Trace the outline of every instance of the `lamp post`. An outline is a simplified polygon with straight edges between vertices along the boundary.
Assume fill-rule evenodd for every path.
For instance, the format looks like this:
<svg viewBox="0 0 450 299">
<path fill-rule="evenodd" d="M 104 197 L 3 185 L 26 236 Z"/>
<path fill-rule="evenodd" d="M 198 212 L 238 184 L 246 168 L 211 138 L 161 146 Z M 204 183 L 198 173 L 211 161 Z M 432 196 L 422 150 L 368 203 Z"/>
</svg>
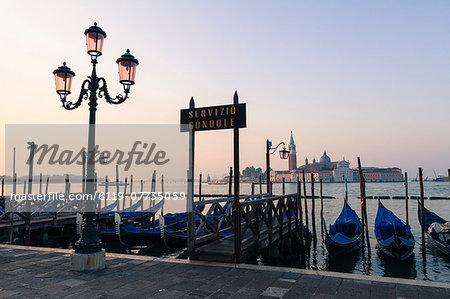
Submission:
<svg viewBox="0 0 450 299">
<path fill-rule="evenodd" d="M 283 145 L 283 149 L 279 151 L 280 155 L 280 159 L 287 159 L 289 155 L 289 151 L 287 150 L 284 142 L 280 142 L 276 147 L 272 147 L 272 143 L 271 141 L 267 139 L 266 142 L 266 175 L 267 191 L 271 196 L 272 194 L 270 179 L 270 155 L 276 152 L 276 151 L 280 145 Z"/>
<path fill-rule="evenodd" d="M 106 33 L 95 22 L 94 25 L 85 30 L 87 45 L 87 53 L 91 56 L 92 70 L 91 76 L 84 80 L 81 86 L 81 90 L 77 102 L 72 102 L 67 100 L 67 96 L 71 93 L 72 80 L 75 74 L 65 63 L 54 71 L 56 87 L 56 91 L 60 96 L 63 107 L 68 110 L 72 110 L 78 108 L 81 104 L 83 100 L 89 100 L 89 112 L 88 153 L 87 165 L 86 192 L 94 197 L 96 190 L 94 179 L 95 179 L 95 125 L 97 105 L 97 96 L 105 99 L 108 104 L 121 104 L 127 99 L 131 87 L 135 82 L 136 69 L 139 62 L 131 55 L 129 50 L 119 58 L 116 61 L 118 65 L 120 82 L 123 86 L 125 95 L 119 95 L 114 98 L 110 97 L 105 79 L 97 76 L 96 70 L 97 58 L 102 55 L 102 50 Z M 95 203 L 92 199 L 86 203 L 83 215 L 84 226 L 83 225 L 80 239 L 74 245 L 75 254 L 71 255 L 71 267 L 75 270 L 93 270 L 104 268 L 104 252 L 101 248 L 101 242 L 97 235 L 96 228 L 94 224 L 95 208 Z M 86 257 L 82 255 L 92 255 Z"/>
</svg>

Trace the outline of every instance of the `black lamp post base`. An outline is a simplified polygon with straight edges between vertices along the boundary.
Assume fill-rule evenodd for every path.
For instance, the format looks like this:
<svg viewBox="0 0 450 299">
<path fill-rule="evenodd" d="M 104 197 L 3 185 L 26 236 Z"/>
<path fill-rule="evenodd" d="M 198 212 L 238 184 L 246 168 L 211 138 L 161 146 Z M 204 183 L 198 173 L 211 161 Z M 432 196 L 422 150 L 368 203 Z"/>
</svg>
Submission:
<svg viewBox="0 0 450 299">
<path fill-rule="evenodd" d="M 84 254 L 96 253 L 102 251 L 101 245 L 101 241 L 97 235 L 97 231 L 96 227 L 94 223 L 94 217 L 95 213 L 90 212 L 86 212 L 83 216 L 84 216 L 84 224 L 82 230 L 80 239 L 74 244 L 73 248 L 75 251 L 75 253 Z"/>
<path fill-rule="evenodd" d="M 77 242 L 73 247 L 75 253 L 82 254 L 88 254 L 100 252 L 102 251 L 101 244 L 87 244 L 83 242 Z"/>
</svg>

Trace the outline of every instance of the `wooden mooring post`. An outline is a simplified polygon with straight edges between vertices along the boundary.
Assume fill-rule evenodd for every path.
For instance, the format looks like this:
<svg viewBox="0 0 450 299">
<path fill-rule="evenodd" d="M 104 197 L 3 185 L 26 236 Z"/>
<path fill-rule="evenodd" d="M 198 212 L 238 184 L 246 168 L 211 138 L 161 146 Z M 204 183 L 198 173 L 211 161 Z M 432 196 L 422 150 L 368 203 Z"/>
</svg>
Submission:
<svg viewBox="0 0 450 299">
<path fill-rule="evenodd" d="M 406 224 L 409 225 L 409 217 L 408 200 L 408 175 L 406 171 L 405 174 L 404 178 L 405 192 L 405 204 L 406 220 Z"/>
<path fill-rule="evenodd" d="M 421 236 L 422 246 L 424 249 L 425 245 L 425 234 L 424 215 L 424 196 L 423 179 L 422 168 L 419 168 L 419 174 L 420 194 L 420 206 L 419 211 L 420 209 L 421 228 Z"/>
<path fill-rule="evenodd" d="M 262 194 L 262 176 L 260 173 L 259 178 L 259 190 L 260 188 L 259 194 Z M 449 172 L 450 174 L 450 169 Z"/>
<path fill-rule="evenodd" d="M 316 241 L 317 241 L 316 229 L 315 216 L 315 204 L 314 185 L 314 177 L 313 173 L 310 174 L 311 182 L 311 217 L 312 227 L 313 233 L 312 231 L 314 243 Z"/>
<path fill-rule="evenodd" d="M 300 221 L 300 239 L 302 252 L 303 252 L 304 244 L 305 233 L 304 230 L 302 205 L 301 196 L 301 187 L 299 178 L 297 175 L 297 192 L 298 204 L 299 212 L 298 210 Z"/>
<path fill-rule="evenodd" d="M 368 229 L 368 221 L 366 204 L 365 185 L 365 179 L 363 175 L 361 164 L 360 157 L 357 157 L 360 180 L 361 209 L 363 228 L 364 231 L 363 236 L 363 241 L 364 239 L 364 234 L 366 238 L 366 245 L 369 251 L 370 251 L 370 243 Z"/>
<path fill-rule="evenodd" d="M 45 194 L 48 194 L 49 178 L 50 177 L 47 177 L 45 189 Z"/>
<path fill-rule="evenodd" d="M 319 180 L 320 192 L 320 203 L 321 207 L 320 212 L 320 222 L 321 232 L 322 240 L 324 235 L 323 226 L 323 187 L 322 182 L 323 184 L 323 179 L 321 179 Z"/>
<path fill-rule="evenodd" d="M 42 194 L 42 173 L 40 173 L 39 176 L 39 194 Z"/>
<path fill-rule="evenodd" d="M 123 193 L 124 195 L 122 201 L 122 217 L 124 216 L 125 208 L 126 201 L 125 198 L 125 194 L 126 196 L 128 182 L 127 181 L 127 177 L 125 177 L 125 184 Z"/>
<path fill-rule="evenodd" d="M 133 194 L 132 196 L 133 192 L 133 176 L 131 173 L 130 178 L 130 188 L 129 195 L 130 193 L 129 202 L 129 207 L 131 208 L 133 204 Z M 131 209 L 130 210 L 131 212 Z"/>
<path fill-rule="evenodd" d="M 450 169 L 448 169 L 449 188 L 450 187 Z M 450 194 L 450 191 L 449 191 L 449 194 Z M 450 190 L 450 189 L 449 189 Z M 449 196 L 450 196 L 450 195 Z"/>
<path fill-rule="evenodd" d="M 162 173 L 161 178 L 161 190 L 163 197 L 163 199 L 161 200 L 165 201 L 165 197 L 164 180 L 164 176 Z M 161 216 L 164 216 L 164 208 L 165 202 L 163 202 L 161 206 Z M 130 189 L 130 193 L 131 195 L 131 191 Z"/>
<path fill-rule="evenodd" d="M 232 185 L 233 173 L 233 169 L 234 168 L 230 167 L 229 176 L 229 189 L 228 196 L 231 197 L 232 195 Z"/>
<path fill-rule="evenodd" d="M 306 171 L 302 170 L 303 188 L 304 203 L 304 207 L 305 211 L 304 210 L 305 218 L 306 230 L 306 235 L 309 241 L 309 228 L 308 213 L 307 196 L 306 189 L 306 185 L 305 172 Z"/>
<path fill-rule="evenodd" d="M 199 174 L 199 188 L 198 192 L 199 196 L 199 201 L 203 200 L 202 199 L 201 196 L 202 192 L 201 194 L 202 190 L 202 174 Z"/>
<path fill-rule="evenodd" d="M 285 195 L 285 179 L 283 176 L 282 181 L 282 195 Z"/>
</svg>

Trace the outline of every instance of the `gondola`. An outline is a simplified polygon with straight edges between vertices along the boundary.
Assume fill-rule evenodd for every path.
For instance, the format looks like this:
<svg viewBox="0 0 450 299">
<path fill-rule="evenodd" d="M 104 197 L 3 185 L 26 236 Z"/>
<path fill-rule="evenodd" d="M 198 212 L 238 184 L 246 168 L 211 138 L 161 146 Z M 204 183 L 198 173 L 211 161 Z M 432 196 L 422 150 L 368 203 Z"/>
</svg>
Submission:
<svg viewBox="0 0 450 299">
<path fill-rule="evenodd" d="M 413 254 L 414 244 L 414 238 L 411 232 L 411 228 L 403 222 L 391 211 L 383 206 L 380 200 L 375 222 L 375 233 L 378 245 L 380 250 L 387 255 L 397 259 L 404 260 L 408 259 Z"/>
<path fill-rule="evenodd" d="M 330 254 L 337 255 L 351 253 L 361 247 L 361 238 L 362 232 L 361 227 L 361 223 L 355 211 L 349 206 L 347 201 L 345 199 L 343 209 L 333 225 L 330 225 L 328 232 L 324 220 L 323 225 L 326 236 L 325 243 Z"/>
<path fill-rule="evenodd" d="M 115 227 L 101 228 L 97 229 L 98 236 L 104 241 L 115 241 L 117 240 L 124 245 L 129 245 L 133 246 L 138 245 L 147 245 L 153 241 L 157 241 L 161 239 L 161 233 L 160 219 L 151 220 L 148 216 L 144 215 L 140 218 L 138 223 L 135 218 L 122 218 L 120 213 L 115 213 L 114 215 Z M 174 230 L 180 230 L 186 227 L 186 213 L 176 213 L 172 214 L 168 214 L 164 215 L 164 226 Z"/>
<path fill-rule="evenodd" d="M 433 245 L 441 252 L 450 258 L 450 223 L 436 214 L 424 208 L 424 224 L 426 232 Z M 421 219 L 420 210 L 420 206 L 419 204 L 418 215 L 419 219 L 419 223 L 422 224 Z"/>
<path fill-rule="evenodd" d="M 137 245 L 147 245 L 154 241 L 160 241 L 162 237 L 168 247 L 185 247 L 187 238 L 187 212 L 160 215 L 160 219 L 155 219 L 151 220 L 152 216 L 148 213 L 140 215 L 140 212 L 126 212 L 121 213 L 114 213 L 114 227 L 109 226 L 97 229 L 98 236 L 104 241 L 118 241 L 124 245 L 136 246 Z M 196 226 L 199 225 L 200 219 L 197 215 L 195 218 Z M 213 223 L 214 216 L 210 216 L 208 219 L 209 222 Z M 199 210 L 202 211 L 206 205 L 199 205 Z M 223 225 L 230 225 L 226 220 Z"/>
</svg>

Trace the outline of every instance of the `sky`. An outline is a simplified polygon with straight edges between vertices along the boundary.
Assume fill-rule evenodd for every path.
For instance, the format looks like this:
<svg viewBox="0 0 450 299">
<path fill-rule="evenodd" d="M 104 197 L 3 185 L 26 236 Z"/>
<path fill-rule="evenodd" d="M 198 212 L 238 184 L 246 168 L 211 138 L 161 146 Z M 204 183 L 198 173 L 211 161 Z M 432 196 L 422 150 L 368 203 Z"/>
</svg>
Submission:
<svg viewBox="0 0 450 299">
<path fill-rule="evenodd" d="M 356 157 L 361 156 L 363 166 L 400 167 L 414 178 L 418 167 L 423 167 L 425 176 L 434 177 L 433 170 L 444 175 L 450 166 L 450 128 L 448 121 L 450 106 L 450 2 L 446 1 L 129 1 L 2 1 L 0 5 L 1 66 L 0 127 L 9 124 L 85 124 L 88 120 L 88 103 L 73 111 L 64 110 L 55 91 L 53 71 L 65 61 L 76 74 L 73 84 L 72 100 L 76 99 L 81 83 L 91 70 L 83 33 L 95 21 L 107 34 L 102 55 L 99 59 L 98 74 L 106 78 L 111 95 L 121 92 L 115 60 L 129 48 L 140 62 L 129 100 L 120 105 L 109 105 L 100 99 L 97 114 L 97 124 L 178 124 L 181 110 L 187 107 L 192 95 L 198 107 L 231 103 L 236 89 L 241 101 L 247 103 L 247 128 L 240 130 L 241 169 L 252 165 L 265 168 L 265 139 L 288 142 L 291 130 L 297 145 L 297 159 L 301 165 L 306 157 L 319 159 L 325 149 L 332 160 L 346 159 L 356 168 Z M 232 130 L 198 132 L 196 139 L 196 172 L 221 177 L 233 163 Z M 5 132 L 0 129 L 0 174 L 5 172 Z M 276 170 L 287 169 L 287 162 L 273 155 L 271 163 Z M 13 155 L 8 148 L 6 155 Z"/>
</svg>

